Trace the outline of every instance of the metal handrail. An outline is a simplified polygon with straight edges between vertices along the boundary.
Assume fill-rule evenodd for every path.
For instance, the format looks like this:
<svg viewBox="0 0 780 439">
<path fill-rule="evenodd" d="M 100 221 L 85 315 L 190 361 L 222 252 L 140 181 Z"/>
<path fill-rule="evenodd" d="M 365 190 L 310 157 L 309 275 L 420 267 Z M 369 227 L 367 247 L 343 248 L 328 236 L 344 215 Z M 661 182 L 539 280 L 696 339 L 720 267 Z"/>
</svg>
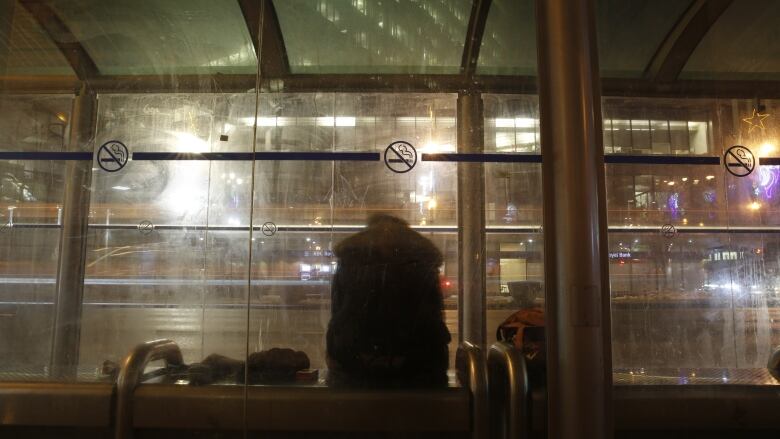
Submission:
<svg viewBox="0 0 780 439">
<path fill-rule="evenodd" d="M 456 368 L 459 380 L 464 387 L 470 392 L 471 400 L 471 414 L 472 422 L 471 435 L 473 439 L 483 439 L 488 437 L 489 427 L 488 417 L 489 413 L 488 408 L 487 375 L 485 359 L 481 349 L 477 346 L 469 342 L 463 342 L 459 348 L 456 355 Z"/>
<path fill-rule="evenodd" d="M 497 342 L 490 347 L 487 358 L 488 376 L 488 385 L 491 411 L 491 438 L 521 439 L 529 437 L 530 429 L 530 414 L 528 375 L 525 359 L 521 352 L 508 342 Z"/>
<path fill-rule="evenodd" d="M 771 355 L 767 364 L 767 368 L 770 374 L 776 379 L 780 382 L 780 347 Z"/>
<path fill-rule="evenodd" d="M 183 365 L 182 355 L 178 346 L 174 341 L 167 339 L 160 339 L 139 344 L 129 352 L 123 360 L 117 380 L 117 394 L 115 416 L 115 439 L 131 439 L 133 435 L 133 397 L 135 389 L 140 382 L 146 367 L 149 362 L 163 359 L 167 365 Z"/>
</svg>

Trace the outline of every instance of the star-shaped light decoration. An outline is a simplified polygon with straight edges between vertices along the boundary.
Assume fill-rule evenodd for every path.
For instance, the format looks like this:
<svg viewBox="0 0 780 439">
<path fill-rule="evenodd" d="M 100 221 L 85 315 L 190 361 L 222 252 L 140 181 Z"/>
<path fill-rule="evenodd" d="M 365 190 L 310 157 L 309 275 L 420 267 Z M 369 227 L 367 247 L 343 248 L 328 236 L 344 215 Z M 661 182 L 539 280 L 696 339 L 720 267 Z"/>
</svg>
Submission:
<svg viewBox="0 0 780 439">
<path fill-rule="evenodd" d="M 755 128 L 759 128 L 763 131 L 766 128 L 763 121 L 771 115 L 767 113 L 760 113 L 755 107 L 753 110 L 752 116 L 747 118 L 743 118 L 742 121 L 746 123 L 750 126 L 748 133 L 751 133 Z"/>
</svg>

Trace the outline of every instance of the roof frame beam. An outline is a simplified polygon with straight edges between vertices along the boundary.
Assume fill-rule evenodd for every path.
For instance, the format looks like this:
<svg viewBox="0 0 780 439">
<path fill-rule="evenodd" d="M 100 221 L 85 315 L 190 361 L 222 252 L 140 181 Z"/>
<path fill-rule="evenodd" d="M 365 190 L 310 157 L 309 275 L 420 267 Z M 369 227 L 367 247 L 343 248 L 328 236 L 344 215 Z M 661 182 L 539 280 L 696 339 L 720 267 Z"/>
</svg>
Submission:
<svg viewBox="0 0 780 439">
<path fill-rule="evenodd" d="M 87 82 L 99 76 L 99 70 L 94 61 L 77 38 L 49 5 L 48 3 L 40 0 L 20 0 L 21 5 L 26 9 L 64 56 L 79 80 Z"/>
<path fill-rule="evenodd" d="M 260 72 L 263 77 L 273 77 L 278 78 L 290 75 L 290 68 L 286 49 L 277 14 L 272 0 L 238 0 L 248 30 L 258 59 L 260 63 Z"/>
<path fill-rule="evenodd" d="M 536 94 L 537 82 L 535 76 L 508 76 L 476 75 L 470 79 L 462 75 L 413 75 L 395 74 L 383 75 L 353 74 L 349 75 L 292 75 L 286 78 L 263 77 L 261 86 L 280 92 L 361 92 L 394 93 L 410 92 L 419 93 L 456 93 L 470 88 L 486 93 Z M 669 83 L 657 83 L 643 79 L 627 78 L 603 78 L 601 82 L 604 96 L 647 97 L 750 98 L 780 99 L 780 81 L 700 80 L 680 80 Z M 174 77 L 154 75 L 138 76 L 102 76 L 91 81 L 95 91 L 105 93 L 229 92 L 248 92 L 256 87 L 256 74 L 236 75 L 215 74 L 211 75 L 178 75 Z M 30 93 L 68 89 L 73 82 L 63 78 L 0 77 L 0 84 L 6 92 Z"/>
<path fill-rule="evenodd" d="M 487 19 L 491 4 L 491 0 L 473 0 L 471 13 L 467 30 L 460 70 L 461 74 L 469 78 L 475 76 L 480 51 L 486 25 Z"/>
<path fill-rule="evenodd" d="M 665 38 L 649 63 L 645 71 L 645 78 L 655 82 L 671 82 L 676 80 L 679 76 L 693 52 L 724 11 L 732 4 L 734 0 L 694 0 Z"/>
</svg>

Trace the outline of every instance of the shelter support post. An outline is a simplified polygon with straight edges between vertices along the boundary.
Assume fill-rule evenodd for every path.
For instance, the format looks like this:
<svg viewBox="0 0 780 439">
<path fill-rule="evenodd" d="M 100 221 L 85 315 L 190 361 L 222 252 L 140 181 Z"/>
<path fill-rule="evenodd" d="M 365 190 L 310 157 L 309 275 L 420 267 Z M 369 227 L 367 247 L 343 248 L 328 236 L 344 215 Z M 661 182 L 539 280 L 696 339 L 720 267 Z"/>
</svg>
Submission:
<svg viewBox="0 0 780 439">
<path fill-rule="evenodd" d="M 543 172 L 546 312 L 548 399 L 548 429 L 550 438 L 607 438 L 612 436 L 611 409 L 611 366 L 605 182 L 599 80 L 594 12 L 594 2 L 590 0 L 541 0 L 536 2 L 540 107 Z"/>
<path fill-rule="evenodd" d="M 486 346 L 486 325 L 485 321 L 486 303 L 485 256 L 486 252 L 485 235 L 485 199 L 484 164 L 459 162 L 457 166 L 459 245 L 459 306 L 460 342 L 470 342 L 484 350 Z M 462 153 L 482 153 L 484 148 L 484 129 L 483 106 L 481 94 L 477 92 L 463 92 L 458 95 L 457 106 L 457 152 Z"/>
<path fill-rule="evenodd" d="M 65 166 L 62 220 L 59 247 L 54 313 L 54 328 L 51 359 L 51 376 L 57 379 L 75 379 L 78 365 L 85 264 L 91 184 L 92 161 L 68 161 Z M 95 129 L 96 95 L 86 84 L 81 86 L 74 101 L 70 124 L 69 151 L 88 151 L 92 149 L 93 134 Z"/>
</svg>

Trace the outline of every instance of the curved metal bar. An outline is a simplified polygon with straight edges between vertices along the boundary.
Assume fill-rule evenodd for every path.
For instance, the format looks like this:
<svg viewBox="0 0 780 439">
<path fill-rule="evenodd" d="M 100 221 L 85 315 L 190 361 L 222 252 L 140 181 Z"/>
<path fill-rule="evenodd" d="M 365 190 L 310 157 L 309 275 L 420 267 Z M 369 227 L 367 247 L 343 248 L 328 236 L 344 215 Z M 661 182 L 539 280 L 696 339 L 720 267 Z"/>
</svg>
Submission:
<svg viewBox="0 0 780 439">
<path fill-rule="evenodd" d="M 521 352 L 508 342 L 496 342 L 489 348 L 487 360 L 489 396 L 490 400 L 491 432 L 491 438 L 507 438 L 519 439 L 529 437 L 530 428 L 529 397 L 528 375 L 525 360 Z"/>
<path fill-rule="evenodd" d="M 183 364 L 182 354 L 178 346 L 174 341 L 167 339 L 161 339 L 142 343 L 133 348 L 123 360 L 117 380 L 117 394 L 115 416 L 115 439 L 129 439 L 133 437 L 133 397 L 135 389 L 140 382 L 146 367 L 149 362 L 162 359 L 166 362 L 166 366 Z"/>
<path fill-rule="evenodd" d="M 780 382 L 780 348 L 771 355 L 767 365 L 767 369 L 772 376 Z"/>
<path fill-rule="evenodd" d="M 481 349 L 477 346 L 469 342 L 463 342 L 459 348 L 456 355 L 456 367 L 459 379 L 462 385 L 469 390 L 471 399 L 471 436 L 475 439 L 483 439 L 488 437 L 489 430 L 488 413 L 487 374 L 486 369 L 485 358 Z"/>
</svg>

